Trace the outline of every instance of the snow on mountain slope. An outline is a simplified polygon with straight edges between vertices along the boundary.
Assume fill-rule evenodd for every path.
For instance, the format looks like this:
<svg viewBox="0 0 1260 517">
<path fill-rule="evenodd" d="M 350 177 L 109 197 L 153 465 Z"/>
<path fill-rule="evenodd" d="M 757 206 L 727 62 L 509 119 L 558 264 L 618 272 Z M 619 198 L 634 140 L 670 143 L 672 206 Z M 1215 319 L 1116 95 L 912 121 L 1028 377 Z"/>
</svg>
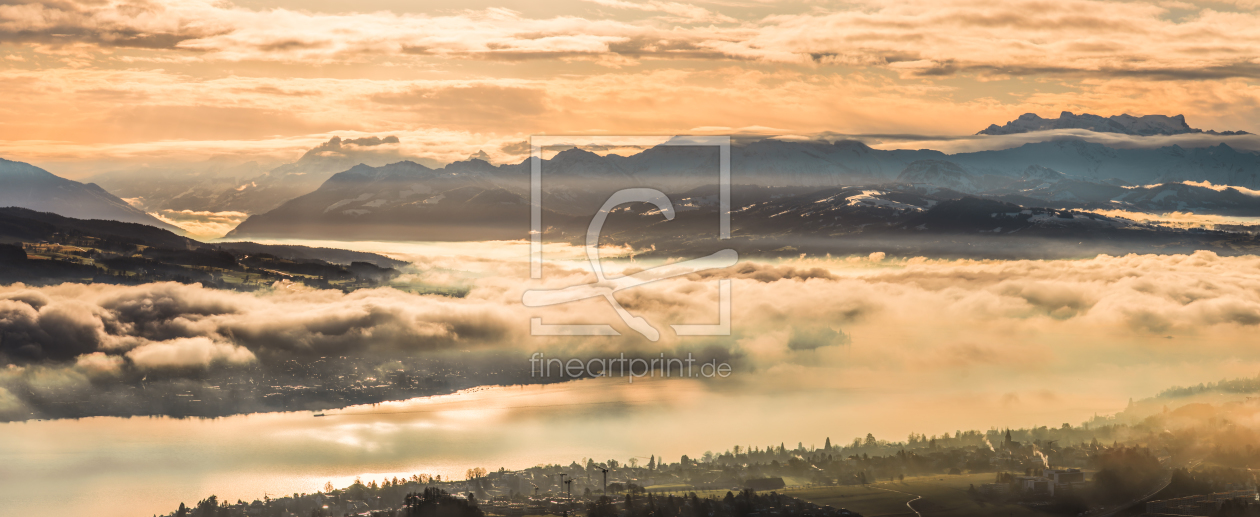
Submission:
<svg viewBox="0 0 1260 517">
<path fill-rule="evenodd" d="M 975 173 L 1014 176 L 1033 164 L 1050 168 L 1068 175 L 1096 181 L 1120 180 L 1132 184 L 1149 184 L 1161 182 L 1206 181 L 1216 184 L 1260 188 L 1260 154 L 1248 151 L 1239 151 L 1225 144 L 1203 148 L 1183 148 L 1177 145 L 1150 149 L 1120 149 L 1076 139 L 1064 139 L 1053 141 L 1027 144 L 1009 149 L 950 155 L 948 159 Z"/>
<path fill-rule="evenodd" d="M 897 182 L 915 185 L 930 185 L 962 192 L 973 193 L 982 190 L 976 178 L 957 164 L 942 160 L 922 160 L 911 163 L 897 178 Z"/>
</svg>

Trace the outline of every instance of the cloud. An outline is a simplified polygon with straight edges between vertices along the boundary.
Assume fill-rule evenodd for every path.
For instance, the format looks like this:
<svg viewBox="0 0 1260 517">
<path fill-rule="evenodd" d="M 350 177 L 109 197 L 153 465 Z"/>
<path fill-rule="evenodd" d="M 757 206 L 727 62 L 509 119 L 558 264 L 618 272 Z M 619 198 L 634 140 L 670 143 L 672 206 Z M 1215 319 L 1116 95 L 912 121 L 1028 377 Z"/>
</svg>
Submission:
<svg viewBox="0 0 1260 517">
<path fill-rule="evenodd" d="M 1247 10 L 1228 12 L 1214 9 L 1211 3 L 1193 5 L 1190 16 L 1166 18 L 1167 9 L 1155 3 L 1075 0 L 1050 4 L 1029 0 L 995 3 L 972 0 L 879 2 L 738 21 L 691 4 L 664 1 L 590 0 L 598 5 L 616 9 L 666 14 L 674 26 L 600 18 L 563 16 L 540 20 L 497 8 L 443 15 L 376 13 L 323 14 L 282 9 L 254 10 L 207 0 L 170 0 L 162 2 L 27 2 L 0 6 L 0 39 L 55 47 L 74 44 L 194 52 L 204 59 L 321 62 L 397 57 L 518 60 L 608 56 L 741 60 L 781 63 L 877 67 L 912 76 L 942 76 L 964 73 L 1004 76 L 1076 73 L 1099 77 L 1136 77 L 1159 80 L 1199 80 L 1258 76 L 1260 70 L 1249 58 L 1257 53 L 1255 39 L 1246 37 L 1257 24 L 1257 13 Z"/>
<path fill-rule="evenodd" d="M 1205 180 L 1205 181 L 1196 182 L 1192 181 L 1184 181 L 1183 184 L 1206 188 L 1222 192 L 1228 190 L 1232 190 L 1247 196 L 1256 197 L 1260 197 L 1260 191 L 1250 189 L 1243 187 L 1239 187 L 1228 185 L 1215 185 Z"/>
<path fill-rule="evenodd" d="M 123 357 L 115 355 L 108 355 L 102 352 L 94 352 L 79 356 L 76 360 L 74 367 L 79 370 L 100 376 L 110 376 L 115 375 L 123 368 L 126 363 Z"/>
<path fill-rule="evenodd" d="M 868 2 L 810 8 L 722 9 L 739 18 L 727 24 L 708 5 L 660 1 L 598 0 L 563 16 L 536 16 L 499 8 L 426 13 L 362 12 L 325 13 L 284 9 L 256 9 L 210 0 L 69 0 L 0 4 L 0 38 L 11 43 L 10 67 L 0 82 L 8 123 L 0 127 L 0 154 L 76 173 L 205 157 L 225 152 L 270 160 L 293 156 L 336 135 L 348 139 L 398 136 L 397 152 L 448 163 L 484 149 L 497 164 L 524 154 L 493 151 L 534 134 L 677 134 L 693 132 L 806 138 L 831 134 L 864 135 L 876 145 L 934 147 L 953 152 L 1012 145 L 1051 134 L 973 140 L 955 138 L 1030 112 L 1052 117 L 1062 110 L 1103 114 L 1186 114 L 1196 127 L 1259 132 L 1260 93 L 1254 56 L 1260 54 L 1255 6 L 1196 3 L 1174 9 L 1159 3 L 1074 0 L 1049 4 L 1032 0 L 996 3 L 971 0 Z M 1255 140 L 1197 135 L 1178 140 L 1116 140 L 1118 145 L 1239 143 L 1245 149 L 1260 149 Z M 285 63 L 246 74 L 261 63 Z"/>
<path fill-rule="evenodd" d="M 268 295 L 258 296 L 177 284 L 151 284 L 134 287 L 68 284 L 57 288 L 0 291 L 0 352 L 15 360 L 62 361 L 93 353 L 126 354 L 135 361 L 140 357 L 167 357 L 178 352 L 202 349 L 217 353 L 225 351 L 219 345 L 247 346 L 250 352 L 269 358 L 377 353 L 381 356 L 440 348 L 456 343 L 471 344 L 500 337 L 507 332 L 496 308 L 458 302 L 444 303 L 445 297 L 419 297 L 390 289 L 372 290 L 346 294 L 335 291 L 318 291 L 283 283 Z"/>
<path fill-rule="evenodd" d="M 646 71 L 563 74 L 544 78 L 413 79 L 214 76 L 163 70 L 50 69 L 9 71 L 0 81 L 0 92 L 12 101 L 5 106 L 11 123 L 0 126 L 0 153 L 9 158 L 36 163 L 55 173 L 73 176 L 126 167 L 200 161 L 226 153 L 248 160 L 287 162 L 334 137 L 348 139 L 396 136 L 401 142 L 347 148 L 450 163 L 485 148 L 495 163 L 520 160 L 525 155 L 500 151 L 501 146 L 525 140 L 532 134 L 670 134 L 710 133 L 764 136 L 858 138 L 880 148 L 934 148 L 948 153 L 1010 147 L 1044 139 L 1078 137 L 1119 147 L 1169 145 L 1199 147 L 1224 142 L 1239 149 L 1260 150 L 1260 136 L 1180 135 L 1166 138 L 1065 131 L 999 136 L 932 136 L 973 133 L 995 122 L 1004 122 L 1029 111 L 1052 117 L 1062 110 L 1097 113 L 1185 113 L 1195 127 L 1259 132 L 1254 125 L 1260 110 L 1260 89 L 1243 81 L 1225 82 L 1074 81 L 1066 90 L 1018 92 L 999 100 L 974 96 L 959 87 L 896 79 L 866 70 L 845 73 L 725 66 L 718 68 L 663 68 Z M 303 96 L 282 95 L 274 91 L 303 91 Z"/>
<path fill-rule="evenodd" d="M 183 210 L 160 210 L 162 211 L 149 213 L 160 220 L 183 229 L 189 237 L 201 240 L 209 240 L 222 237 L 248 218 L 249 214 L 234 211 L 218 212 Z"/>
<path fill-rule="evenodd" d="M 22 412 L 60 411 L 46 404 L 67 397 L 119 397 L 100 404 L 116 413 L 133 414 L 169 410 L 158 394 L 198 386 L 205 374 L 249 367 L 269 371 L 334 360 L 370 370 L 401 360 L 443 361 L 499 372 L 491 377 L 470 373 L 461 383 L 493 383 L 528 370 L 528 354 L 543 350 L 550 358 L 701 353 L 730 359 L 742 376 L 733 384 L 711 385 L 715 391 L 755 389 L 764 394 L 891 384 L 914 390 L 944 384 L 958 390 L 1023 391 L 1039 382 L 1061 385 L 1065 375 L 1115 379 L 1151 389 L 1221 377 L 1222 360 L 1233 358 L 1226 369 L 1241 375 L 1260 366 L 1246 354 L 1260 318 L 1260 257 L 1226 257 L 1200 252 L 1188 255 L 1142 255 L 1042 261 L 952 260 L 850 257 L 744 262 L 729 270 L 696 274 L 617 293 L 623 307 L 663 330 L 661 342 L 651 343 L 623 325 L 605 301 L 594 299 L 542 309 L 526 309 L 520 302 L 529 268 L 516 260 L 457 255 L 423 255 L 406 281 L 420 286 L 460 285 L 463 296 L 418 295 L 387 288 L 344 293 L 281 283 L 257 293 L 240 293 L 179 284 L 22 286 L 0 287 L 0 357 L 11 366 L 0 368 L 0 387 L 24 402 Z M 715 322 L 718 278 L 733 281 L 732 337 L 685 339 L 673 335 L 667 324 Z M 548 323 L 611 323 L 624 337 L 531 337 L 529 318 L 541 317 Z M 593 280 L 588 271 L 552 264 L 537 288 L 557 288 Z M 153 399 L 126 395 L 129 386 L 147 376 Z M 307 384 L 324 365 L 290 380 Z M 613 271 L 632 272 L 641 264 L 627 263 Z"/>
<path fill-rule="evenodd" d="M 1138 221 L 1152 223 L 1175 228 L 1196 228 L 1215 229 L 1222 225 L 1245 226 L 1254 226 L 1255 222 L 1252 218 L 1244 217 L 1236 217 L 1206 214 L 1197 214 L 1189 212 L 1150 213 L 1125 210 L 1092 210 L 1091 212 L 1110 217 L 1123 218 Z"/>
<path fill-rule="evenodd" d="M 751 262 L 743 262 L 730 268 L 713 270 L 697 273 L 693 276 L 700 278 L 734 278 L 755 280 L 761 282 L 774 282 L 787 279 L 792 280 L 824 279 L 833 280 L 838 278 L 826 269 L 821 267 L 803 268 Z"/>
<path fill-rule="evenodd" d="M 666 13 L 681 21 L 696 23 L 712 22 L 725 23 L 730 23 L 738 21 L 733 18 L 694 5 L 675 2 L 668 2 L 652 0 L 644 2 L 636 2 L 621 0 L 585 0 L 602 6 L 614 8 Z"/>
<path fill-rule="evenodd" d="M 347 145 L 365 147 L 372 147 L 387 144 L 396 144 L 400 143 L 399 137 L 393 135 L 382 138 L 375 136 L 353 139 L 349 139 L 342 142 Z"/>
<path fill-rule="evenodd" d="M 413 87 L 398 93 L 384 93 L 372 96 L 371 101 L 381 104 L 421 112 L 435 121 L 448 124 L 463 125 L 469 120 L 483 120 L 494 116 L 511 118 L 543 114 L 546 110 L 546 92 L 537 87 L 484 84 L 451 84 Z"/>
<path fill-rule="evenodd" d="M 243 347 L 227 343 L 217 342 L 203 337 L 177 339 L 166 342 L 152 343 L 146 344 L 127 352 L 126 356 L 138 369 L 191 368 L 204 369 L 218 363 L 230 365 L 242 365 L 254 362 L 256 358 L 253 353 Z"/>
<path fill-rule="evenodd" d="M 528 140 L 501 145 L 500 151 L 505 154 L 511 156 L 519 156 L 528 155 L 531 151 L 531 146 Z"/>
</svg>

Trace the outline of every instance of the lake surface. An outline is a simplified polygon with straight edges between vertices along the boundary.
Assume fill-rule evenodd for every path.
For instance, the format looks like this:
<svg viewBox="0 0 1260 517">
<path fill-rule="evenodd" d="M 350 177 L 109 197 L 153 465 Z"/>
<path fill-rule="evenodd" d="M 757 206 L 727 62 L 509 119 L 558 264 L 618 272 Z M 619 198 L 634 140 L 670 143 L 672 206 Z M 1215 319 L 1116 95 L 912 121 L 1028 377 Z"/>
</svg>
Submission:
<svg viewBox="0 0 1260 517">
<path fill-rule="evenodd" d="M 764 447 L 782 442 L 821 446 L 826 437 L 841 443 L 869 432 L 893 439 L 917 432 L 1084 420 L 1096 411 L 1120 409 L 1122 400 L 1100 407 L 1040 407 L 1036 412 L 1009 412 L 997 418 L 985 404 L 940 411 L 941 398 L 904 394 L 896 405 L 888 404 L 887 395 L 856 391 L 723 395 L 698 381 L 684 380 L 626 382 L 612 379 L 571 382 L 562 385 L 480 388 L 446 396 L 330 411 L 322 418 L 305 412 L 245 415 L 211 420 L 156 418 L 104 418 L 0 424 L 0 507 L 5 515 L 52 515 L 145 516 L 173 511 L 181 501 L 189 505 L 211 494 L 233 501 L 319 490 L 328 480 L 341 488 L 360 475 L 366 480 L 423 473 L 462 478 L 466 469 L 474 467 L 519 469 L 539 464 L 615 458 L 620 461 L 653 455 L 675 461 L 684 453 L 696 458 L 708 450 L 720 452 L 736 444 Z M 930 426 L 918 418 L 931 416 Z"/>
</svg>

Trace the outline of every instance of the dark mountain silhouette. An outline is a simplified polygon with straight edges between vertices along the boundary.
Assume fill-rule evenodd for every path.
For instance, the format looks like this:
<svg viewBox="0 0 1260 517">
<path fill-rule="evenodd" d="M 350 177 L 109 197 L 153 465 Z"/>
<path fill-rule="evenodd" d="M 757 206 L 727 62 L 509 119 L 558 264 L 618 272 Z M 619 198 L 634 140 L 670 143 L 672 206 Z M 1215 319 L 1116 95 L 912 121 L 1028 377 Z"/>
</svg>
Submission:
<svg viewBox="0 0 1260 517">
<path fill-rule="evenodd" d="M 0 159 L 0 207 L 18 207 L 83 219 L 102 219 L 143 224 L 181 233 L 180 229 L 163 222 L 144 212 L 133 207 L 95 184 L 85 184 L 59 177 L 41 168 L 25 163 Z"/>
<path fill-rule="evenodd" d="M 1118 133 L 1143 136 L 1200 133 L 1226 135 L 1244 135 L 1249 133 L 1242 131 L 1226 131 L 1220 132 L 1192 128 L 1186 123 L 1184 115 L 1169 116 L 1161 115 L 1135 116 L 1124 114 L 1108 117 L 1090 114 L 1077 115 L 1071 112 L 1063 111 L 1058 118 L 1046 119 L 1032 113 L 1026 113 L 1002 126 L 994 124 L 976 134 L 983 135 L 1002 135 L 1061 129 L 1083 129 L 1096 132 Z"/>
<path fill-rule="evenodd" d="M 0 283 L 21 282 L 37 284 L 71 281 L 79 282 L 134 283 L 157 281 L 200 282 L 210 286 L 229 288 L 251 288 L 243 283 L 225 281 L 229 277 L 238 279 L 250 275 L 256 283 L 286 279 L 303 282 L 317 278 L 316 284 L 325 287 L 328 281 L 341 281 L 351 288 L 386 281 L 396 274 L 394 269 L 407 263 L 371 253 L 288 245 L 273 246 L 247 242 L 208 244 L 177 235 L 167 230 L 139 224 L 105 220 L 84 220 L 8 206 L 0 212 Z"/>
</svg>

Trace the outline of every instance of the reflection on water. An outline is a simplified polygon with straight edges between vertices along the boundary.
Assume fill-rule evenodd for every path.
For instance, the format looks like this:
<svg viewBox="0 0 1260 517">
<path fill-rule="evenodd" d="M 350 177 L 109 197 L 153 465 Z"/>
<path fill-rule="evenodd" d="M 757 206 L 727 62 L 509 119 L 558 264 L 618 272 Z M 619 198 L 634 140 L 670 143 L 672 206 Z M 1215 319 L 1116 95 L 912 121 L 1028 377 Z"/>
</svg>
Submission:
<svg viewBox="0 0 1260 517">
<path fill-rule="evenodd" d="M 1080 399 L 1038 407 L 1036 412 L 1008 411 L 996 421 L 993 406 L 981 400 L 963 407 L 957 394 L 934 396 L 899 396 L 896 411 L 882 394 L 851 390 L 785 394 L 718 394 L 698 380 L 645 381 L 592 380 L 545 386 L 480 388 L 446 396 L 347 408 L 316 417 L 309 413 L 254 414 L 211 420 L 180 420 L 165 418 L 94 418 L 77 420 L 0 424 L 0 506 L 18 514 L 153 515 L 214 494 L 231 501 L 319 490 L 327 480 L 344 487 L 359 475 L 366 480 L 425 473 L 460 478 L 469 467 L 518 469 L 539 464 L 613 458 L 698 456 L 707 450 L 721 451 L 735 444 L 822 443 L 827 437 L 840 441 L 871 432 L 891 438 L 931 430 L 916 421 L 930 416 L 932 430 L 1083 420 L 1097 411 L 1115 411 L 1122 399 Z"/>
<path fill-rule="evenodd" d="M 346 241 L 299 239 L 255 239 L 251 242 L 278 245 L 294 245 L 340 249 L 383 254 L 402 260 L 409 260 L 419 257 L 473 257 L 487 260 L 528 262 L 530 255 L 530 244 L 528 240 L 504 241 L 432 242 L 400 241 L 395 242 L 373 241 Z M 561 243 L 544 243 L 544 249 L 548 260 L 585 260 L 584 247 Z M 603 256 L 616 256 L 627 253 L 628 249 L 604 244 L 601 248 Z"/>
</svg>

